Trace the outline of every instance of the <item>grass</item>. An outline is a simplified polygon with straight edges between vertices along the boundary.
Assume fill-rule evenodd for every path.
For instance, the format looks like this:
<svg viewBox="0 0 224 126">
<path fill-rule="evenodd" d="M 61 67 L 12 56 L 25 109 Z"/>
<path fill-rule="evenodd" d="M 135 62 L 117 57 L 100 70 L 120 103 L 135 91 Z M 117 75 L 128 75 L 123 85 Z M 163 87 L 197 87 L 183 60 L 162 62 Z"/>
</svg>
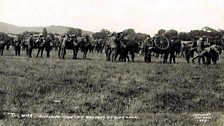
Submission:
<svg viewBox="0 0 224 126">
<path fill-rule="evenodd" d="M 140 118 L 136 119 L 64 119 L 20 118 L 13 118 L 7 115 L 0 114 L 2 118 L 0 125 L 93 125 L 176 125 L 203 125 L 207 126 L 212 125 L 224 125 L 224 73 L 224 66 L 216 66 L 212 65 L 207 68 L 203 65 L 193 64 L 187 64 L 183 58 L 178 58 L 176 64 L 162 64 L 157 59 L 153 59 L 153 63 L 143 63 L 143 56 L 138 56 L 135 63 L 124 63 L 118 62 L 114 63 L 105 61 L 105 54 L 89 53 L 86 60 L 81 59 L 82 54 L 79 53 L 79 60 L 72 60 L 72 52 L 69 50 L 65 60 L 61 60 L 57 58 L 57 53 L 53 50 L 50 58 L 35 58 L 30 59 L 25 56 L 25 52 L 22 52 L 22 56 L 18 57 L 13 56 L 12 48 L 10 51 L 5 51 L 5 55 L 0 57 L 0 112 L 5 113 L 11 112 L 18 113 L 27 113 L 49 115 L 66 115 L 101 116 L 136 116 Z M 192 115 L 201 113 L 211 113 L 211 119 L 207 122 L 199 122 Z"/>
</svg>

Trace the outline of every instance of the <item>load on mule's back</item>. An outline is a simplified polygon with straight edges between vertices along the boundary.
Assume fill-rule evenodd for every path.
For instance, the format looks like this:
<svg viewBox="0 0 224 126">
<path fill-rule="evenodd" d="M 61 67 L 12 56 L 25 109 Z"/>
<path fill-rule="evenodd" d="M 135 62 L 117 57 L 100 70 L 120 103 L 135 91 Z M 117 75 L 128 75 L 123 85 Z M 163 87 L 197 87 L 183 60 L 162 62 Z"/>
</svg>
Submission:
<svg viewBox="0 0 224 126">
<path fill-rule="evenodd" d="M 44 49 L 45 49 L 47 53 L 47 57 L 51 56 L 50 55 L 50 52 L 52 44 L 52 39 L 49 35 L 44 38 L 45 37 L 41 34 L 37 35 L 33 35 L 32 32 L 27 40 L 28 41 L 22 44 L 27 47 L 24 48 L 26 48 L 27 54 L 30 58 L 32 57 L 32 53 L 33 49 L 38 49 L 36 56 L 37 58 L 39 55 L 40 52 L 41 54 L 41 58 L 43 55 L 43 53 Z"/>
<path fill-rule="evenodd" d="M 151 53 L 153 52 L 157 54 L 164 54 L 164 56 L 163 63 L 167 63 L 168 56 L 170 55 L 169 61 L 171 64 L 172 60 L 175 64 L 175 52 L 180 50 L 181 46 L 181 42 L 176 36 L 172 36 L 170 39 L 170 40 L 164 35 L 160 35 L 152 38 L 151 39 L 149 35 L 144 42 L 145 43 L 144 46 L 145 55 L 144 58 L 145 62 L 151 62 Z"/>
</svg>

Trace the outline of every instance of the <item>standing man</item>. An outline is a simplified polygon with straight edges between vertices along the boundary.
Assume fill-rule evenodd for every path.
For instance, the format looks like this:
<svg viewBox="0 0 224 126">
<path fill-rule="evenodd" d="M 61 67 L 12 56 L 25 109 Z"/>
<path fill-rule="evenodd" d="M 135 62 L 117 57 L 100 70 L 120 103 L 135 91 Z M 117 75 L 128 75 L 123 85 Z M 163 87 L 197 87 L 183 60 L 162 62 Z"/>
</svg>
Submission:
<svg viewBox="0 0 224 126">
<path fill-rule="evenodd" d="M 32 58 L 32 50 L 34 45 L 34 41 L 33 34 L 31 33 L 29 38 L 28 39 L 28 49 L 27 50 L 29 59 L 30 58 Z"/>
<path fill-rule="evenodd" d="M 21 46 L 21 41 L 18 35 L 14 40 L 14 44 L 15 54 L 16 56 L 20 56 Z"/>
<path fill-rule="evenodd" d="M 147 62 L 151 62 L 151 52 L 149 52 L 149 48 L 152 47 L 153 47 L 153 42 L 151 40 L 150 36 L 146 36 L 148 37 L 144 40 L 143 44 L 144 54 L 144 61 Z"/>
<path fill-rule="evenodd" d="M 50 36 L 51 35 L 47 35 L 46 39 L 45 40 L 45 48 L 47 55 L 47 57 L 50 57 L 50 53 L 51 49 L 52 45 L 51 47 L 52 39 Z"/>
<path fill-rule="evenodd" d="M 64 59 L 64 57 L 66 54 L 66 46 L 67 46 L 66 44 L 69 40 L 69 35 L 65 35 L 65 36 L 62 40 L 61 50 L 62 52 L 62 59 Z"/>
</svg>

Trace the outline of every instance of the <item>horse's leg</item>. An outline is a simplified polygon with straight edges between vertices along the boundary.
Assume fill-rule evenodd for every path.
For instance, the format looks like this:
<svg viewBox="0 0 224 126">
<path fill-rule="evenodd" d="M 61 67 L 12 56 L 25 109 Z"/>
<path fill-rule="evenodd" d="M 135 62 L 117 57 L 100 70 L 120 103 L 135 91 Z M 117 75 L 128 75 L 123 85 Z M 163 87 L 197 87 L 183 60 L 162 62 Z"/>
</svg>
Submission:
<svg viewBox="0 0 224 126">
<path fill-rule="evenodd" d="M 44 49 L 43 47 L 41 50 L 41 57 L 43 57 L 43 53 Z"/>
<path fill-rule="evenodd" d="M 25 47 L 26 53 L 28 57 L 29 55 L 29 51 L 28 47 Z"/>
<path fill-rule="evenodd" d="M 192 58 L 192 63 L 196 63 L 193 61 L 197 58 L 201 58 L 202 56 L 203 55 L 198 55 Z"/>
<path fill-rule="evenodd" d="M 1 57 L 3 54 L 3 49 L 0 49 Z"/>
<path fill-rule="evenodd" d="M 36 55 L 37 58 L 39 55 L 40 51 L 39 47 Z"/>
<path fill-rule="evenodd" d="M 198 62 L 200 65 L 201 61 L 201 57 L 198 58 Z"/>
<path fill-rule="evenodd" d="M 109 50 L 105 50 L 106 58 L 107 61 L 109 61 Z"/>
<path fill-rule="evenodd" d="M 77 59 L 78 49 L 77 47 L 75 50 L 75 59 Z"/>
<path fill-rule="evenodd" d="M 21 46 L 19 46 L 18 49 L 18 56 L 20 56 Z"/>
<path fill-rule="evenodd" d="M 58 53 L 58 57 L 61 58 L 60 52 L 61 54 L 61 48 L 59 48 Z"/>
<path fill-rule="evenodd" d="M 114 61 L 115 53 L 114 52 L 114 48 L 111 53 L 111 59 L 113 63 Z"/>
<path fill-rule="evenodd" d="M 109 48 L 108 57 L 108 61 L 112 60 L 111 59 L 112 50 L 110 49 Z"/>
<path fill-rule="evenodd" d="M 175 54 L 174 56 L 173 54 L 173 63 L 176 63 L 176 59 L 175 61 L 176 57 Z"/>
<path fill-rule="evenodd" d="M 134 63 L 134 59 L 135 55 L 134 52 L 131 52 L 132 63 L 133 61 Z"/>
<path fill-rule="evenodd" d="M 67 49 L 63 48 L 61 50 L 62 55 L 62 59 L 64 59 L 65 58 L 66 50 Z"/>
<path fill-rule="evenodd" d="M 83 53 L 83 58 L 86 59 L 86 57 L 88 50 L 84 50 Z"/>
<path fill-rule="evenodd" d="M 117 53 L 119 52 L 115 52 L 114 59 L 115 62 L 119 54 Z"/>
<path fill-rule="evenodd" d="M 125 63 L 127 58 L 128 62 L 130 62 L 130 59 L 128 55 L 126 55 L 125 59 Z M 132 57 L 131 56 L 131 58 L 132 58 Z M 133 60 L 132 61 L 133 63 Z"/>
<path fill-rule="evenodd" d="M 32 58 L 32 48 L 30 48 L 29 51 L 29 57 Z"/>
<path fill-rule="evenodd" d="M 76 49 L 74 47 L 73 52 L 73 59 L 76 59 Z"/>
<path fill-rule="evenodd" d="M 170 61 L 168 62 L 172 63 L 172 59 L 174 64 L 175 62 L 175 54 L 174 53 L 176 52 L 171 52 L 170 55 Z M 165 53 L 165 55 L 166 55 L 166 54 Z M 168 56 L 167 55 L 167 57 L 168 57 Z"/>
<path fill-rule="evenodd" d="M 50 49 L 46 49 L 47 56 L 49 59 L 50 55 Z"/>
<path fill-rule="evenodd" d="M 15 56 L 17 56 L 17 47 L 15 45 L 14 49 L 15 47 Z"/>
<path fill-rule="evenodd" d="M 169 53 L 165 53 L 163 57 L 163 63 L 167 63 L 168 57 L 169 57 Z M 170 56 L 170 61 L 171 63 L 172 56 Z"/>
</svg>

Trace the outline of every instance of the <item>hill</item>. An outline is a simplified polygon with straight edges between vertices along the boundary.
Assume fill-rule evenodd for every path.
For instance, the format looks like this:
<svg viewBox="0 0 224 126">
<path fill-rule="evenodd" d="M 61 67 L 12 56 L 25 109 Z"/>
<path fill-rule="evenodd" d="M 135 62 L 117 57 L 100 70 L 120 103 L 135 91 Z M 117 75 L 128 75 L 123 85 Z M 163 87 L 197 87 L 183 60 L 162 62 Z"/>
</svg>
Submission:
<svg viewBox="0 0 224 126">
<path fill-rule="evenodd" d="M 60 26 L 53 25 L 45 27 L 41 26 L 33 27 L 22 27 L 10 24 L 4 23 L 5 22 L 0 22 L 0 32 L 10 33 L 17 34 L 27 31 L 29 31 L 42 32 L 44 27 L 45 28 L 46 28 L 49 33 L 54 33 L 63 34 L 67 32 L 69 28 L 73 28 L 72 27 Z M 93 34 L 93 32 L 89 31 L 82 30 L 83 34 Z"/>
</svg>

